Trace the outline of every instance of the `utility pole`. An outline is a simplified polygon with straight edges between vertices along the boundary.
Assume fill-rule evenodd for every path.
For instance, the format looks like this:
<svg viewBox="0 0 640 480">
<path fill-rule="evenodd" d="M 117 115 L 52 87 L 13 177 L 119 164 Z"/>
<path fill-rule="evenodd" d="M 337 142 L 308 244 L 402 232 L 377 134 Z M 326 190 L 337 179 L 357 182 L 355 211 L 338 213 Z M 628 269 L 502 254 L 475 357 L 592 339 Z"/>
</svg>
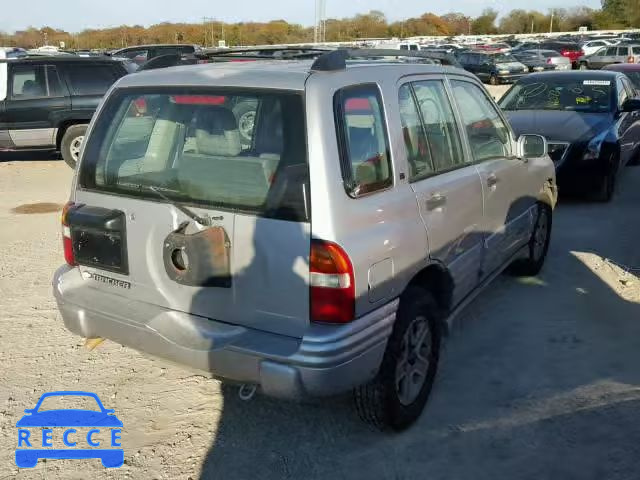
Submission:
<svg viewBox="0 0 640 480">
<path fill-rule="evenodd" d="M 554 9 L 551 9 L 550 27 L 549 33 L 551 33 L 553 32 L 553 28 L 554 14 L 555 13 Z"/>
<path fill-rule="evenodd" d="M 203 23 L 205 26 L 205 47 L 207 42 L 207 37 L 206 24 L 209 23 L 210 34 L 211 38 L 211 46 L 215 48 L 214 41 L 214 23 L 213 23 L 215 19 L 210 17 L 203 17 Z"/>
</svg>

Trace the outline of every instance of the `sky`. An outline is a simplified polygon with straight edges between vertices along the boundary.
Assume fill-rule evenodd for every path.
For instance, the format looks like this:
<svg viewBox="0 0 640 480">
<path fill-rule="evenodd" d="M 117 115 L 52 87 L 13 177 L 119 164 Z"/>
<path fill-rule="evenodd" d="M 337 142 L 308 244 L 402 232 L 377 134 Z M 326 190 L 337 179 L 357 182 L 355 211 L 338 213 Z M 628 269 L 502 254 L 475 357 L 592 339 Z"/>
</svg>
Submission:
<svg viewBox="0 0 640 480">
<path fill-rule="evenodd" d="M 32 26 L 37 28 L 45 26 L 76 32 L 89 28 L 98 28 L 138 24 L 146 26 L 163 22 L 201 22 L 203 17 L 212 17 L 226 22 L 249 21 L 264 21 L 280 19 L 311 26 L 314 22 L 315 0 L 239 0 L 235 1 L 205 0 L 30 0 L 21 7 L 16 0 L 3 0 L 11 5 L 0 18 L 0 31 L 11 32 Z M 484 8 L 492 7 L 502 13 L 518 8 L 528 9 L 533 8 L 544 12 L 551 8 L 581 5 L 598 8 L 601 0 L 537 0 L 533 3 L 529 0 L 451 0 L 428 2 L 423 0 L 326 0 L 326 12 L 328 18 L 348 17 L 375 9 L 384 12 L 390 21 L 420 15 L 428 11 L 439 14 L 457 11 L 476 17 Z"/>
</svg>

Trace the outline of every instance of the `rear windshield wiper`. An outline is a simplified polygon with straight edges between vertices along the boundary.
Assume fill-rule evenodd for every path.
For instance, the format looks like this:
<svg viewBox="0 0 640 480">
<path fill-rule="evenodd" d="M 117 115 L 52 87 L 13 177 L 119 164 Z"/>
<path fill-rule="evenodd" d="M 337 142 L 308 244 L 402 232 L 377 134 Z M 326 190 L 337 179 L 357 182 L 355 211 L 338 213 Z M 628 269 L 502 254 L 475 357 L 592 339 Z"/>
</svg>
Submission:
<svg viewBox="0 0 640 480">
<path fill-rule="evenodd" d="M 173 200 L 167 196 L 154 186 L 146 186 L 140 185 L 140 187 L 144 188 L 152 192 L 165 201 L 183 213 L 191 219 L 200 225 L 208 227 L 212 225 L 212 220 L 222 220 L 223 217 L 211 217 L 206 214 L 203 218 L 188 208 Z"/>
</svg>

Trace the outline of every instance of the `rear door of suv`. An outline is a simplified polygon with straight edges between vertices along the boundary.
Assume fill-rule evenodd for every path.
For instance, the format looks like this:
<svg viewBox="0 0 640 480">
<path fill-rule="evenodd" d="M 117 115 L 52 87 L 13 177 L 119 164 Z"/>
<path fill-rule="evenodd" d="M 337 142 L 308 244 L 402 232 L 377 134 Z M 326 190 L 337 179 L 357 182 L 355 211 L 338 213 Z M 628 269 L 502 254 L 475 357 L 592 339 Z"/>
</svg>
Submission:
<svg viewBox="0 0 640 480">
<path fill-rule="evenodd" d="M 480 177 L 469 157 L 470 153 L 465 149 L 444 79 L 435 77 L 417 78 L 408 82 L 405 78 L 399 86 L 399 100 L 403 134 L 409 167 L 409 180 L 417 198 L 419 211 L 426 228 L 430 255 L 433 260 L 447 266 L 455 281 L 454 302 L 463 299 L 477 284 L 482 254 L 482 187 Z"/>
<path fill-rule="evenodd" d="M 16 62 L 8 62 L 8 75 L 7 96 L 4 109 L 0 113 L 0 130 L 8 130 L 12 144 L 17 148 L 48 148 L 55 145 L 56 128 L 58 119 L 63 112 L 69 109 L 70 105 L 69 93 L 65 85 L 61 80 L 57 67 L 51 62 Z"/>
</svg>

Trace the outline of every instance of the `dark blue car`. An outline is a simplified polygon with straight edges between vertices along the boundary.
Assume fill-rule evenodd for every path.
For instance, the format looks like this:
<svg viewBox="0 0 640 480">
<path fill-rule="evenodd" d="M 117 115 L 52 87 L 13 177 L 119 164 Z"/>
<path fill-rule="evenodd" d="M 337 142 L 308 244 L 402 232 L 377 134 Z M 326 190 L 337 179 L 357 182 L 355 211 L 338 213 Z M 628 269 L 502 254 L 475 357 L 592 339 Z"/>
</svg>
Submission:
<svg viewBox="0 0 640 480">
<path fill-rule="evenodd" d="M 609 201 L 613 196 L 618 175 L 627 164 L 637 163 L 640 158 L 640 100 L 630 80 L 623 73 L 610 71 L 577 71 L 573 72 L 554 72 L 531 74 L 517 82 L 498 102 L 507 115 L 516 134 L 533 133 L 545 136 L 548 141 L 549 154 L 556 167 L 558 185 L 561 192 L 590 194 L 602 201 Z"/>
<path fill-rule="evenodd" d="M 19 429 L 19 440 L 16 452 L 16 465 L 22 468 L 35 467 L 39 459 L 43 458 L 52 459 L 80 459 L 99 458 L 104 466 L 108 468 L 116 468 L 122 466 L 124 459 L 124 452 L 122 448 L 92 448 L 90 447 L 109 445 L 119 447 L 120 429 L 124 425 L 114 414 L 114 410 L 105 408 L 96 393 L 73 391 L 59 391 L 46 393 L 42 395 L 34 408 L 25 410 L 25 415 L 15 424 Z M 86 436 L 86 448 L 43 449 L 37 448 L 52 440 L 51 436 L 47 437 L 43 430 L 41 442 L 40 437 L 29 440 L 33 431 L 27 431 L 26 428 L 43 428 L 48 429 L 58 427 L 66 428 L 63 438 L 65 447 L 75 447 L 82 442 L 78 437 L 74 443 L 69 440 L 71 434 L 78 434 L 74 427 L 88 427 L 92 428 Z M 63 409 L 39 411 L 43 401 L 50 397 L 89 397 L 94 399 L 100 410 L 76 409 Z M 93 440 L 91 432 L 100 433 L 102 429 L 111 433 L 111 443 L 104 441 L 98 442 Z M 20 448 L 25 446 L 34 448 Z"/>
</svg>

